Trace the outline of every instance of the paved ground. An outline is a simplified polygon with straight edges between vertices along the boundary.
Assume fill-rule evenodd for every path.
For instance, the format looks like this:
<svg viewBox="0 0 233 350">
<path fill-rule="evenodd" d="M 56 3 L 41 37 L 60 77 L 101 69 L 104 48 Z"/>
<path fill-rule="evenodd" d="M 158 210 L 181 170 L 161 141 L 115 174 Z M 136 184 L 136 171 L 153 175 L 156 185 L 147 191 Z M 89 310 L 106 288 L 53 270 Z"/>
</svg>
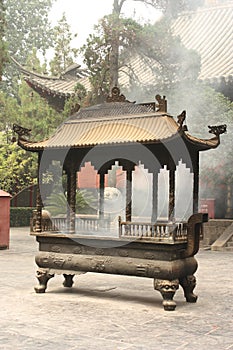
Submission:
<svg viewBox="0 0 233 350">
<path fill-rule="evenodd" d="M 11 350 L 43 349 L 48 350 L 157 350 L 178 350 L 182 349 L 197 350 L 233 350 L 233 253 L 216 252 L 201 250 L 197 256 L 199 267 L 196 275 L 198 284 L 195 291 L 199 296 L 198 302 L 194 304 L 185 303 L 181 289 L 176 292 L 175 299 L 178 305 L 174 312 L 165 312 L 161 304 L 163 300 L 158 292 L 153 290 L 152 280 L 143 278 L 116 276 L 87 273 L 75 278 L 75 286 L 71 289 L 67 289 L 62 286 L 63 279 L 60 275 L 50 280 L 46 294 L 36 294 L 33 288 L 37 281 L 34 276 L 36 268 L 34 261 L 34 255 L 37 250 L 37 244 L 34 237 L 29 236 L 29 229 L 13 229 L 11 231 L 11 245 L 9 250 L 0 250 L 0 349 Z"/>
</svg>

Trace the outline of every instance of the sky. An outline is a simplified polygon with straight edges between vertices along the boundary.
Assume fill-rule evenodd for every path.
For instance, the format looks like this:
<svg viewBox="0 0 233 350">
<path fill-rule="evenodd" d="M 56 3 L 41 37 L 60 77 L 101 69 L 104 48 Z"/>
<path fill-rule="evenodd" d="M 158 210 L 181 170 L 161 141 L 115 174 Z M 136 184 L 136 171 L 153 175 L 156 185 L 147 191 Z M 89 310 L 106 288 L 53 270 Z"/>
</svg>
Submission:
<svg viewBox="0 0 233 350">
<path fill-rule="evenodd" d="M 93 30 L 93 26 L 98 23 L 98 20 L 107 14 L 111 13 L 112 9 L 113 0 L 57 0 L 53 6 L 49 18 L 53 25 L 56 25 L 57 21 L 61 19 L 63 12 L 65 12 L 67 20 L 73 32 L 78 34 L 77 38 L 75 42 L 75 46 L 79 47 L 86 42 L 84 41 Z M 139 2 L 131 0 L 127 0 L 123 7 L 123 13 L 127 16 L 132 17 L 137 20 L 139 19 L 144 22 L 148 22 L 149 21 L 153 23 L 159 17 L 160 13 L 159 11 L 154 9 Z"/>
</svg>

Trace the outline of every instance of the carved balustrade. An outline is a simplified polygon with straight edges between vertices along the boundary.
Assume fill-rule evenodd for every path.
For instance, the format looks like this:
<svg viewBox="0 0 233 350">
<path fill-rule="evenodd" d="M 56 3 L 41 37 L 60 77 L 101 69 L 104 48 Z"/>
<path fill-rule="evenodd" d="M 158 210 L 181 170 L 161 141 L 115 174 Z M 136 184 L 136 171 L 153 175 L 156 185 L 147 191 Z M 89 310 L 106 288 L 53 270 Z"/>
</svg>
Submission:
<svg viewBox="0 0 233 350">
<path fill-rule="evenodd" d="M 86 216 L 80 216 L 75 218 L 75 228 L 76 232 L 79 231 L 80 233 L 97 232 L 101 230 L 109 230 L 110 228 L 110 223 L 111 223 L 109 218 L 101 219 L 100 221 L 100 219 L 96 217 Z M 42 218 L 42 232 L 48 232 L 69 231 L 69 222 L 66 217 L 53 217 L 51 218 Z M 35 220 L 33 220 L 31 227 L 31 231 L 35 233 Z"/>
<path fill-rule="evenodd" d="M 119 237 L 133 237 L 142 239 L 146 239 L 160 241 L 169 241 L 173 242 L 182 241 L 187 241 L 187 223 L 185 222 L 168 223 L 158 222 L 154 223 L 136 222 L 121 221 L 121 217 L 119 217 Z"/>
<path fill-rule="evenodd" d="M 154 241 L 177 242 L 183 242 L 187 241 L 187 222 L 177 222 L 173 223 L 157 222 L 156 223 L 140 222 L 122 221 L 120 216 L 119 218 L 119 238 L 126 238 L 133 237 L 141 239 L 145 239 Z M 76 217 L 75 224 L 75 231 L 82 233 L 96 233 L 100 231 L 105 231 L 110 233 L 111 227 L 111 223 L 110 218 L 100 219 L 95 216 L 80 216 Z M 69 223 L 66 217 L 55 217 L 51 218 L 45 217 L 47 218 L 42 218 L 42 232 L 47 232 L 69 231 Z M 31 231 L 34 232 L 35 230 L 35 221 L 33 220 Z"/>
</svg>

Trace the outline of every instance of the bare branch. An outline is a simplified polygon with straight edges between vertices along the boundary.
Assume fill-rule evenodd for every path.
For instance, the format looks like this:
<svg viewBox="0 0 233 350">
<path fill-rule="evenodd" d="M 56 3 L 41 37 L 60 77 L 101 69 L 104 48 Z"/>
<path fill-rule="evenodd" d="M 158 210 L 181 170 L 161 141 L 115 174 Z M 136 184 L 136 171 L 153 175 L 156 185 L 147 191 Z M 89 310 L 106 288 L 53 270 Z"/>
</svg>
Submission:
<svg viewBox="0 0 233 350">
<path fill-rule="evenodd" d="M 122 8 L 122 7 L 126 0 L 114 0 L 113 7 L 113 13 L 118 14 L 116 15 L 120 15 Z"/>
<path fill-rule="evenodd" d="M 119 6 L 121 10 L 124 3 L 126 0 L 121 0 Z"/>
<path fill-rule="evenodd" d="M 157 0 L 135 0 L 133 1 L 139 2 L 143 2 L 144 4 L 159 8 L 162 8 L 162 6 L 159 6 L 159 4 Z"/>
</svg>

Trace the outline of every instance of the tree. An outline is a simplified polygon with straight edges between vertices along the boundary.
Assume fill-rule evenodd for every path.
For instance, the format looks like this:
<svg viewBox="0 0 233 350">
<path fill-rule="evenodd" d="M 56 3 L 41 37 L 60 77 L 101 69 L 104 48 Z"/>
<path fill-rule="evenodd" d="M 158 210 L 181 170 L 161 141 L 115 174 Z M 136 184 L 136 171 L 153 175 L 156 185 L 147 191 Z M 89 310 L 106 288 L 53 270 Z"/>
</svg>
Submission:
<svg viewBox="0 0 233 350">
<path fill-rule="evenodd" d="M 87 40 L 87 44 L 81 49 L 84 54 L 84 60 L 90 72 L 90 79 L 95 95 L 107 93 L 106 92 L 118 83 L 119 66 L 123 66 L 123 62 L 120 62 L 119 52 L 125 49 L 132 49 L 135 47 L 138 36 L 139 37 L 138 33 L 142 30 L 142 26 L 129 18 L 120 20 L 116 28 L 115 26 L 114 28 L 115 18 L 115 15 L 105 16 L 95 28 L 95 34 L 90 35 Z"/>
<path fill-rule="evenodd" d="M 3 91 L 0 92 L 0 130 L 4 132 L 7 130 L 12 130 L 13 124 L 18 124 L 32 130 L 35 139 L 40 140 L 48 137 L 63 120 L 63 116 L 50 107 L 49 106 L 46 100 L 42 99 L 38 94 L 34 93 L 21 76 L 18 82 L 18 94 L 17 98 L 8 94 Z M 27 60 L 29 70 L 32 69 L 32 65 L 40 73 L 43 69 L 43 65 L 41 66 L 39 60 L 36 55 L 36 50 L 33 50 L 32 54 L 28 56 L 28 62 Z"/>
<path fill-rule="evenodd" d="M 6 36 L 9 47 L 9 51 L 20 63 L 24 64 L 28 56 L 28 53 L 32 51 L 33 48 L 38 48 L 44 55 L 46 50 L 52 45 L 52 33 L 48 17 L 49 11 L 52 5 L 55 0 L 38 0 L 32 1 L 16 0 L 4 0 L 6 11 L 6 23 L 7 21 Z"/>
<path fill-rule="evenodd" d="M 121 28 L 121 18 L 120 18 L 123 5 L 128 0 L 114 0 L 112 14 L 110 22 L 112 34 L 111 35 L 111 50 L 109 51 L 110 79 L 110 88 L 118 84 L 118 77 L 117 73 L 119 66 L 118 67 L 119 57 L 120 44 Z M 179 0 L 177 3 L 177 0 L 133 0 L 135 1 L 144 3 L 145 5 L 149 5 L 163 10 L 166 16 L 169 20 L 177 15 L 180 11 L 194 9 L 204 1 L 202 0 L 197 0 L 195 3 L 191 0 Z"/>
<path fill-rule="evenodd" d="M 4 39 L 5 29 L 5 8 L 3 4 L 3 0 L 0 0 L 0 82 L 2 78 L 3 69 L 6 62 L 8 61 L 7 56 L 6 44 Z"/>
<path fill-rule="evenodd" d="M 123 69 L 129 75 L 134 85 L 137 80 L 131 78 L 135 76 L 134 67 L 135 58 L 140 57 L 140 60 L 144 60 L 145 66 L 150 67 L 152 73 L 155 78 L 154 89 L 156 84 L 162 88 L 163 85 L 169 86 L 180 80 L 184 77 L 192 79 L 197 77 L 200 65 L 200 59 L 196 53 L 187 49 L 181 44 L 180 40 L 172 35 L 169 22 L 165 18 L 153 25 L 150 24 L 142 25 L 130 18 L 118 17 L 116 21 L 115 13 L 103 18 L 95 28 L 95 33 L 89 36 L 86 44 L 82 49 L 84 56 L 84 60 L 91 74 L 90 79 L 93 89 L 94 100 L 99 95 L 105 95 L 114 86 L 118 85 L 118 78 L 119 74 Z M 193 72 L 192 77 L 189 72 Z"/>
<path fill-rule="evenodd" d="M 33 183 L 36 173 L 36 163 L 35 156 L 23 150 L 14 143 L 12 143 L 13 131 L 13 124 L 18 124 L 32 130 L 33 140 L 39 141 L 49 136 L 62 121 L 64 117 L 57 113 L 38 95 L 33 93 L 31 89 L 22 78 L 19 84 L 18 94 L 17 98 L 8 94 L 3 91 L 0 92 L 0 136 L 0 178 L 1 188 L 9 192 L 13 195 L 17 193 L 26 187 Z M 33 52 L 28 58 L 28 64 L 29 70 L 33 65 L 39 73 L 43 69 L 36 55 L 36 51 L 34 49 Z"/>
<path fill-rule="evenodd" d="M 12 195 L 14 195 L 24 188 L 32 184 L 33 184 L 33 178 L 35 178 L 35 165 L 36 163 L 31 155 L 29 156 L 27 152 L 18 147 L 16 143 L 12 143 L 10 142 L 12 134 L 10 130 L 7 133 L 0 132 L 0 177 L 1 189 L 2 189 L 8 192 Z"/>
<path fill-rule="evenodd" d="M 63 12 L 62 18 L 58 21 L 58 25 L 54 27 L 53 34 L 54 56 L 50 63 L 50 68 L 52 75 L 57 76 L 61 76 L 61 74 L 65 72 L 67 68 L 75 64 L 76 56 L 77 58 L 78 49 L 72 47 L 72 40 L 77 37 L 77 34 L 72 34 L 71 30 L 66 18 L 65 14 Z M 65 106 L 63 115 L 68 118 L 72 112 L 78 105 L 82 104 L 85 97 L 87 93 L 85 87 L 80 83 L 78 81 L 74 89 L 75 95 L 67 100 Z M 82 74 L 81 69 L 80 72 Z"/>
<path fill-rule="evenodd" d="M 74 63 L 77 55 L 78 49 L 72 48 L 71 46 L 71 42 L 78 34 L 73 35 L 71 32 L 70 27 L 67 21 L 65 14 L 63 12 L 62 18 L 58 21 L 58 25 L 54 27 L 53 33 L 54 57 L 50 62 L 50 67 L 52 75 L 59 76 L 67 68 Z"/>
<path fill-rule="evenodd" d="M 28 56 L 35 47 L 43 56 L 45 54 L 46 50 L 52 46 L 52 32 L 48 17 L 48 14 L 54 0 L 38 0 L 32 1 L 16 0 L 3 0 L 6 9 L 5 13 L 6 25 L 5 35 L 8 46 L 8 50 L 9 56 L 13 56 L 20 64 L 25 64 Z M 8 91 L 8 93 L 12 93 L 17 97 L 18 89 L 18 82 L 19 72 L 10 61 L 6 68 L 4 74 L 4 89 Z"/>
</svg>

